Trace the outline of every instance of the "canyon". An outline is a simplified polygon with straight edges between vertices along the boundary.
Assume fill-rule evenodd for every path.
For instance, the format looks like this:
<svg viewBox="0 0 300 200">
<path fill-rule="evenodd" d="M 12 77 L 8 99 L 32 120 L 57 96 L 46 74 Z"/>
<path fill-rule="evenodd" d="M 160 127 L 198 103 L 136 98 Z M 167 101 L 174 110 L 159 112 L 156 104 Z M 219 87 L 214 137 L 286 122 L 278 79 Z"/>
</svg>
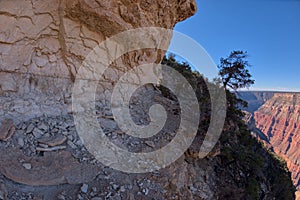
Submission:
<svg viewBox="0 0 300 200">
<path fill-rule="evenodd" d="M 196 199 L 294 199 L 294 189 L 288 172 L 283 164 L 253 139 L 235 114 L 226 120 L 222 136 L 213 150 L 204 158 L 199 158 L 199 148 L 207 132 L 210 116 L 210 105 L 208 91 L 202 79 L 193 80 L 198 91 L 199 104 L 202 110 L 197 134 L 191 146 L 173 163 L 162 169 L 146 173 L 126 173 L 107 166 L 100 162 L 87 150 L 85 141 L 79 137 L 72 109 L 72 90 L 85 59 L 94 48 L 112 36 L 126 30 L 147 27 L 157 27 L 173 29 L 176 24 L 195 14 L 197 7 L 194 0 L 46 0 L 42 1 L 30 0 L 0 0 L 0 7 L 0 155 L 0 200 L 39 199 L 90 199 L 94 200 L 107 199 Z M 97 119 L 108 141 L 128 152 L 137 153 L 147 153 L 165 147 L 175 136 L 181 118 L 178 98 L 163 95 L 163 90 L 152 84 L 146 84 L 136 90 L 129 103 L 132 120 L 139 125 L 149 125 L 149 108 L 154 104 L 160 104 L 166 111 L 168 118 L 162 130 L 151 138 L 138 138 L 127 134 L 120 129 L 113 116 L 111 98 L 114 87 L 123 74 L 137 66 L 148 63 L 161 63 L 166 51 L 157 48 L 133 50 L 118 57 L 105 72 L 103 78 L 98 82 L 94 106 Z M 164 49 L 168 48 L 172 34 L 154 36 L 149 33 L 135 40 L 150 40 Z M 183 73 L 193 77 L 194 73 L 182 67 Z M 259 106 L 267 96 L 254 106 Z"/>
<path fill-rule="evenodd" d="M 298 190 L 300 189 L 300 153 L 299 149 L 300 145 L 300 93 L 280 92 L 240 92 L 238 96 L 242 99 L 248 102 L 249 106 L 246 110 L 251 113 L 254 121 L 254 126 L 251 127 L 254 132 L 260 131 L 259 132 L 258 137 L 267 143 L 267 145 L 273 151 L 287 162 L 287 165 L 292 174 L 293 181 Z M 259 136 L 263 132 L 263 137 Z"/>
</svg>

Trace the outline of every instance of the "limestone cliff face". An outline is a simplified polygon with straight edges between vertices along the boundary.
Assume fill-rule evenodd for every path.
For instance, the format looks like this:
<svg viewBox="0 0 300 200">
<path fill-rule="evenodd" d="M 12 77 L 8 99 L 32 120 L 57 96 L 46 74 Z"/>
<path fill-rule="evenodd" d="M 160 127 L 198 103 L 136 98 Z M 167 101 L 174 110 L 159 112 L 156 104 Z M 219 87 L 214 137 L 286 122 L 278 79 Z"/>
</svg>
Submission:
<svg viewBox="0 0 300 200">
<path fill-rule="evenodd" d="M 267 137 L 275 152 L 277 154 L 285 159 L 287 163 L 288 167 L 292 173 L 292 177 L 296 186 L 299 186 L 300 174 L 300 156 L 299 151 L 300 145 L 299 140 L 300 142 L 300 115 L 299 117 L 300 109 L 300 94 L 292 93 L 278 93 L 274 95 L 274 96 L 255 112 L 254 116 L 256 123 L 257 128 L 261 130 Z"/>
<path fill-rule="evenodd" d="M 122 31 L 142 27 L 162 27 L 172 29 L 176 23 L 194 14 L 196 7 L 194 0 L 177 1 L 173 0 L 144 0 L 140 1 L 118 0 L 47 0 L 43 1 L 27 0 L 22 1 L 16 0 L 2 0 L 0 4 L 0 92 L 1 97 L 0 104 L 0 114 L 1 118 L 9 117 L 19 121 L 44 114 L 58 114 L 70 111 L 70 93 L 77 71 L 85 57 L 92 49 L 107 38 Z M 158 50 L 140 50 L 121 57 L 118 62 L 129 67 L 142 63 L 159 62 L 165 54 Z M 164 38 L 155 38 L 156 42 L 160 43 Z"/>
</svg>

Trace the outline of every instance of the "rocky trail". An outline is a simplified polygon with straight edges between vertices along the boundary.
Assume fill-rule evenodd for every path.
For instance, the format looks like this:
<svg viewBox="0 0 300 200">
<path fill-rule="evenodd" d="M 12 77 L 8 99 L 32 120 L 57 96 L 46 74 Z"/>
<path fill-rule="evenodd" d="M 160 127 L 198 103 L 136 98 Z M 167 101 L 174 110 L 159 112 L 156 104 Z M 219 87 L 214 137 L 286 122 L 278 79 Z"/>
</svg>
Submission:
<svg viewBox="0 0 300 200">
<path fill-rule="evenodd" d="M 71 114 L 62 116 L 43 116 L 36 118 L 14 125 L 12 120 L 6 120 L 1 126 L 1 134 L 0 149 L 1 153 L 0 162 L 0 199 L 91 199 L 95 200 L 104 199 L 163 199 L 169 191 L 165 189 L 169 186 L 176 190 L 178 184 L 188 178 L 188 171 L 184 171 L 180 174 L 177 174 L 178 166 L 172 165 L 167 169 L 146 174 L 126 174 L 105 166 L 96 160 L 87 150 L 77 134 L 73 116 Z M 176 128 L 175 124 L 180 118 L 178 114 L 178 103 L 163 97 L 158 91 L 156 93 L 153 89 L 144 91 L 139 97 L 134 97 L 132 102 L 134 121 L 140 124 L 147 124 L 149 120 L 146 111 L 153 102 L 159 102 L 167 107 L 169 111 L 169 118 L 163 130 L 159 133 L 151 138 L 143 139 L 133 137 L 125 134 L 118 128 L 110 112 L 105 112 L 106 117 L 99 117 L 99 122 L 105 131 L 107 137 L 115 144 L 132 152 L 148 152 L 161 147 L 170 141 L 175 136 Z M 102 113 L 100 107 L 98 107 L 98 113 Z M 181 181 L 177 180 L 176 176 L 182 179 Z M 195 187 L 193 192 L 199 192 Z M 176 196 L 173 190 L 171 194 Z"/>
</svg>

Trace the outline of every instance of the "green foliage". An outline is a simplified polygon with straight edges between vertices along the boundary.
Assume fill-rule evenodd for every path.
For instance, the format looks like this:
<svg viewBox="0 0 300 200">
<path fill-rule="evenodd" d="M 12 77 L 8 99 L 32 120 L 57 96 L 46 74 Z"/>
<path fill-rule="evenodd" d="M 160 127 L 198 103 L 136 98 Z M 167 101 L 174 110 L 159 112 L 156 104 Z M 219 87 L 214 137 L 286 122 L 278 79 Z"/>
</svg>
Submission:
<svg viewBox="0 0 300 200">
<path fill-rule="evenodd" d="M 249 199 L 258 200 L 259 198 L 259 185 L 256 179 L 252 178 L 250 178 L 246 186 L 246 190 L 247 194 L 249 197 Z"/>
<path fill-rule="evenodd" d="M 291 178 L 284 161 L 278 159 L 276 155 L 265 148 L 253 137 L 245 124 L 242 120 L 243 114 L 240 109 L 241 105 L 245 107 L 246 103 L 237 97 L 237 95 L 226 89 L 227 101 L 227 114 L 224 129 L 220 139 L 221 145 L 221 155 L 214 159 L 220 159 L 220 165 L 217 165 L 215 170 L 218 171 L 218 175 L 224 179 L 217 183 L 220 192 L 220 196 L 226 199 L 230 198 L 235 199 L 265 199 L 265 192 L 262 185 L 268 187 L 267 192 L 272 191 L 270 195 L 276 199 L 294 199 L 295 193 L 295 189 L 292 183 Z M 210 122 L 210 97 L 206 84 L 215 84 L 209 82 L 202 77 L 200 73 L 192 71 L 191 67 L 186 63 L 179 63 L 175 60 L 175 56 L 172 55 L 163 59 L 162 63 L 172 67 L 182 74 L 189 82 L 194 89 L 198 98 L 201 111 L 201 116 L 199 129 L 203 129 L 207 128 Z M 231 78 L 224 84 L 231 88 L 239 88 L 253 83 L 251 76 L 245 68 L 249 65 L 245 60 L 246 55 L 243 51 L 238 52 L 233 52 L 234 55 L 227 60 L 223 58 L 222 62 L 226 63 L 226 66 L 232 66 L 238 72 L 245 72 L 245 82 L 241 79 L 236 82 Z M 160 87 L 162 93 L 167 97 L 174 98 L 168 89 Z M 234 190 L 240 190 L 242 193 L 236 193 L 236 198 L 231 195 Z M 224 188 L 224 180 L 231 180 Z M 225 80 L 226 76 L 222 78 Z"/>
<path fill-rule="evenodd" d="M 218 67 L 220 71 L 219 73 L 222 78 L 224 85 L 225 88 L 229 87 L 231 89 L 236 90 L 242 88 L 248 87 L 254 84 L 254 80 L 250 78 L 252 77 L 247 68 L 251 66 L 249 64 L 246 58 L 248 57 L 247 52 L 241 51 L 232 51 L 228 57 L 226 58 L 221 58 L 220 60 L 220 64 Z"/>
<path fill-rule="evenodd" d="M 209 93 L 207 89 L 207 85 L 205 84 L 209 84 L 213 85 L 213 83 L 211 83 L 197 71 L 193 71 L 188 63 L 185 62 L 181 63 L 177 62 L 173 54 L 169 54 L 169 56 L 168 57 L 164 56 L 164 57 L 161 64 L 166 65 L 171 67 L 183 75 L 190 84 L 194 90 L 200 105 L 201 104 L 206 105 L 210 102 L 210 98 Z M 170 98 L 174 98 L 168 89 L 162 86 L 158 86 L 164 96 Z"/>
</svg>

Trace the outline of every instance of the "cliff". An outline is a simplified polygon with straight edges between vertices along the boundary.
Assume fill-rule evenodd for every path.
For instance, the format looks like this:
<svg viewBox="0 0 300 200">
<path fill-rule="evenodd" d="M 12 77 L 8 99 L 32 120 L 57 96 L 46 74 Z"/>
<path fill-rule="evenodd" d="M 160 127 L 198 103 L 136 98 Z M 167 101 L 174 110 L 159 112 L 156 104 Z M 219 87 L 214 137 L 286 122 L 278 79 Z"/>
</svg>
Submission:
<svg viewBox="0 0 300 200">
<path fill-rule="evenodd" d="M 292 177 L 295 185 L 299 188 L 300 172 L 300 160 L 299 147 L 300 135 L 299 137 L 300 129 L 300 121 L 299 117 L 300 107 L 300 94 L 294 93 L 276 93 L 271 99 L 264 104 L 255 112 L 254 117 L 256 124 L 257 128 L 263 132 L 267 137 L 275 152 L 277 154 L 286 160 L 289 169 L 292 173 Z"/>
<path fill-rule="evenodd" d="M 287 163 L 287 167 L 291 173 L 294 184 L 299 191 L 300 178 L 299 155 L 299 135 L 298 137 L 299 129 L 299 109 L 300 95 L 299 93 L 281 92 L 250 92 L 239 92 L 239 97 L 248 102 L 250 107 L 244 109 L 252 112 L 250 119 L 248 121 L 248 127 L 252 130 L 254 135 L 258 137 L 259 140 L 263 142 L 265 146 L 274 152 Z M 300 198 L 299 194 L 297 194 L 297 199 Z M 262 97 L 268 97 L 266 98 L 260 98 Z"/>
<path fill-rule="evenodd" d="M 71 111 L 71 92 L 76 74 L 86 56 L 98 45 L 106 39 L 113 35 L 129 29 L 144 27 L 160 27 L 172 29 L 176 23 L 194 14 L 196 10 L 195 2 L 191 0 L 180 1 L 170 0 L 133 1 L 121 0 L 110 1 L 86 0 L 50 0 L 42 1 L 26 0 L 22 1 L 14 0 L 2 0 L 0 4 L 0 81 L 0 95 L 1 119 L 12 118 L 17 122 L 46 114 L 52 115 L 59 114 L 66 114 Z M 138 51 L 130 52 L 115 61 L 120 66 L 113 68 L 111 74 L 120 74 L 125 70 L 120 67 L 130 68 L 145 63 L 159 63 L 164 54 L 161 50 L 142 49 Z M 152 37 L 153 43 L 162 44 L 167 48 L 172 35 L 161 37 Z M 109 86 L 104 84 L 104 91 Z"/>
<path fill-rule="evenodd" d="M 254 91 L 241 91 L 237 93 L 237 95 L 238 97 L 246 101 L 247 101 L 248 105 L 246 108 L 241 108 L 253 114 L 256 111 L 267 101 L 272 98 L 275 93 L 276 92 L 272 92 Z"/>
<path fill-rule="evenodd" d="M 197 135 L 189 149 L 175 162 L 164 168 L 146 173 L 127 173 L 116 170 L 100 162 L 87 150 L 85 141 L 79 137 L 71 107 L 71 94 L 75 78 L 84 59 L 92 49 L 112 35 L 134 28 L 154 26 L 172 29 L 176 23 L 194 14 L 196 10 L 195 2 L 191 0 L 103 0 L 52 0 L 36 1 L 32 0 L 16 1 L 2 0 L 0 4 L 0 117 L 0 199 L 90 199 L 94 200 L 105 199 L 263 199 L 294 199 L 294 189 L 284 164 L 277 159 L 252 138 L 249 132 L 241 121 L 237 111 L 228 114 L 222 137 L 212 152 L 205 158 L 199 159 L 199 150 L 208 128 L 210 117 L 210 99 L 205 83 L 185 66 L 175 63 L 170 67 L 181 66 L 181 72 L 188 75 L 198 96 L 202 113 Z M 116 122 L 111 109 L 111 99 L 113 87 L 124 73 L 138 65 L 146 63 L 160 63 L 165 52 L 154 48 L 132 51 L 119 57 L 105 73 L 105 80 L 99 81 L 95 97 L 95 112 L 97 120 L 109 142 L 131 153 L 148 153 L 162 148 L 175 138 L 181 116 L 180 103 L 176 97 L 166 95 L 163 89 L 150 84 L 144 85 L 136 90 L 128 105 L 132 119 L 137 125 L 146 125 L 150 124 L 149 109 L 154 104 L 161 104 L 165 109 L 168 117 L 162 130 L 151 138 L 137 138 L 122 131 Z M 163 35 L 156 37 L 150 37 L 152 42 L 167 47 L 172 35 Z M 101 150 L 98 154 L 105 154 Z"/>
</svg>

